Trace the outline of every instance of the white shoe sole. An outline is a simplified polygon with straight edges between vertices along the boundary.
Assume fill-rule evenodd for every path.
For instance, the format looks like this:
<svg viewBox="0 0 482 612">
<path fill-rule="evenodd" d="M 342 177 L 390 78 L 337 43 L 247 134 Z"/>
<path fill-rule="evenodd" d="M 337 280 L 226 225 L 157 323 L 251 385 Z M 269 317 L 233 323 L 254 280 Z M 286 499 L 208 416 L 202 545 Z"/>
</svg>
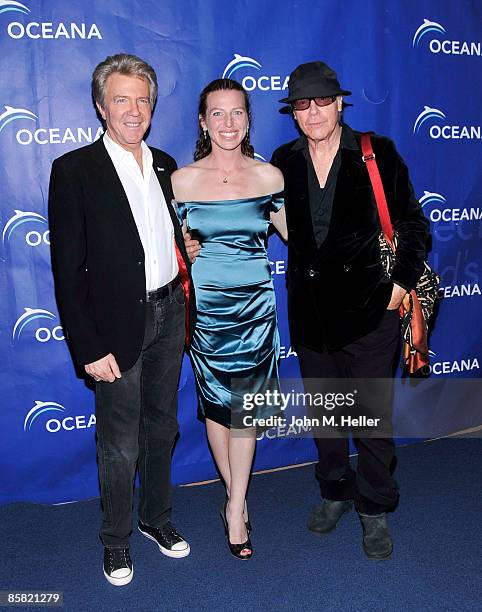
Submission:
<svg viewBox="0 0 482 612">
<path fill-rule="evenodd" d="M 132 566 L 132 569 L 130 573 L 126 576 L 121 578 L 116 578 L 111 576 L 106 573 L 104 569 L 103 568 L 104 575 L 107 581 L 111 584 L 115 586 L 123 586 L 128 584 L 132 581 L 134 573 L 134 569 Z"/>
<path fill-rule="evenodd" d="M 186 543 L 188 548 L 181 550 L 170 550 L 166 548 L 159 544 L 155 538 L 149 534 L 143 531 L 138 526 L 138 529 L 142 535 L 149 539 L 157 544 L 162 554 L 169 557 L 174 558 L 182 558 L 188 556 L 190 553 L 190 546 Z"/>
</svg>

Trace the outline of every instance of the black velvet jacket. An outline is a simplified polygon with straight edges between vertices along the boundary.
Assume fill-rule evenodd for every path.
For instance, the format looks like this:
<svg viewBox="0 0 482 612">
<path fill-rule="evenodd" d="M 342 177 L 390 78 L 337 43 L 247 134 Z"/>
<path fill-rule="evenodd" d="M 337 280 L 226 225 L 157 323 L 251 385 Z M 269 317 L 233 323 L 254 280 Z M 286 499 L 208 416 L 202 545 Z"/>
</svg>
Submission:
<svg viewBox="0 0 482 612">
<path fill-rule="evenodd" d="M 307 161 L 299 144 L 299 139 L 283 145 L 274 152 L 271 162 L 283 172 L 285 183 L 285 202 L 288 226 L 288 261 L 287 278 L 289 319 L 293 345 L 302 344 L 316 350 L 341 348 L 377 328 L 390 299 L 393 285 L 392 281 L 409 290 L 415 286 L 422 272 L 428 239 L 428 223 L 414 194 L 406 166 L 398 154 L 392 141 L 385 137 L 373 134 L 372 143 L 385 191 L 393 227 L 399 236 L 396 260 L 391 279 L 385 276 L 381 262 L 378 239 L 381 229 L 377 208 L 366 166 L 362 159 L 359 134 L 344 124 L 342 130 L 348 130 L 354 135 L 359 149 L 340 148 L 341 161 L 333 202 L 332 214 L 327 237 L 318 249 L 315 241 L 309 199 Z"/>
</svg>

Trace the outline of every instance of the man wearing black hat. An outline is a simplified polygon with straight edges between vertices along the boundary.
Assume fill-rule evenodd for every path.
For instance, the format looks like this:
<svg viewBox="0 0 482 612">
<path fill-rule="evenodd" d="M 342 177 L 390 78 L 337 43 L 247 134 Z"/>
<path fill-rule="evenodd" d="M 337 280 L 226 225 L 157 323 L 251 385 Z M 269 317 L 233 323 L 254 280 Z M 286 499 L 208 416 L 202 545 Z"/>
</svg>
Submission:
<svg viewBox="0 0 482 612">
<path fill-rule="evenodd" d="M 373 134 L 371 139 L 386 195 L 391 219 L 398 238 L 395 264 L 390 277 L 384 273 L 379 246 L 380 224 L 376 203 L 360 146 L 360 134 L 341 122 L 342 97 L 352 93 L 341 88 L 336 73 L 323 62 L 311 62 L 298 66 L 290 75 L 289 96 L 279 101 L 289 104 L 301 134 L 299 138 L 278 148 L 270 161 L 283 172 L 285 181 L 285 203 L 289 233 L 287 282 L 289 318 L 292 341 L 297 350 L 306 390 L 316 390 L 314 379 L 340 379 L 392 378 L 400 336 L 398 309 L 405 294 L 413 288 L 422 272 L 428 234 L 428 224 L 414 195 L 406 167 L 390 139 Z M 315 470 L 324 502 L 309 516 L 308 528 L 323 535 L 332 531 L 341 517 L 355 505 L 363 527 L 363 548 L 368 558 L 383 559 L 391 555 L 393 546 L 385 515 L 396 508 L 399 488 L 392 476 L 395 463 L 394 443 L 391 437 L 391 389 L 385 389 L 383 412 L 386 421 L 384 435 L 353 438 L 359 454 L 356 472 L 350 466 L 347 430 L 333 430 L 316 438 L 319 460 Z"/>
</svg>

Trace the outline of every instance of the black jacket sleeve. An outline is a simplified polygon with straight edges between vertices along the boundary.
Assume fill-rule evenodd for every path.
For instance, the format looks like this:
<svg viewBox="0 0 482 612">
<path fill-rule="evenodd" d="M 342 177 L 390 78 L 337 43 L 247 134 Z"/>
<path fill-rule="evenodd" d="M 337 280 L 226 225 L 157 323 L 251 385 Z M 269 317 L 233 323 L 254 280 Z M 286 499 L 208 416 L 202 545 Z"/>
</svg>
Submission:
<svg viewBox="0 0 482 612">
<path fill-rule="evenodd" d="M 109 351 L 103 345 L 93 317 L 90 312 L 89 297 L 88 270 L 86 266 L 87 250 L 85 232 L 85 222 L 81 181 L 75 166 L 68 167 L 63 158 L 58 158 L 53 164 L 50 178 L 49 193 L 49 221 L 52 263 L 58 307 L 66 333 L 77 361 L 82 365 L 91 363 L 107 355 Z"/>
<path fill-rule="evenodd" d="M 395 262 L 392 272 L 392 281 L 409 291 L 415 287 L 423 271 L 423 263 L 426 258 L 429 235 L 429 223 L 424 215 L 420 205 L 414 194 L 407 167 L 391 140 L 383 138 L 386 144 L 383 150 L 377 156 L 384 186 L 387 193 L 387 202 L 393 228 L 397 235 L 398 244 L 397 245 Z"/>
</svg>

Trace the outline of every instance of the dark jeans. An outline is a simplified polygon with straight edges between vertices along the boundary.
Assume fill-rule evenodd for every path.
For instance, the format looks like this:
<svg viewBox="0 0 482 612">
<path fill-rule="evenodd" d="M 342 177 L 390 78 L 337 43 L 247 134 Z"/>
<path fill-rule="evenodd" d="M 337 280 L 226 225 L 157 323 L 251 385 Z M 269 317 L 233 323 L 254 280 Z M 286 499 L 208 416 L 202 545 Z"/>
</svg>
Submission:
<svg viewBox="0 0 482 612">
<path fill-rule="evenodd" d="M 330 436 L 315 438 L 319 459 L 316 469 L 316 475 L 319 482 L 322 497 L 332 500 L 345 500 L 354 499 L 357 510 L 365 514 L 376 514 L 394 510 L 398 502 L 398 486 L 392 476 L 395 465 L 395 446 L 391 437 L 352 437 L 359 453 L 356 472 L 350 466 L 349 453 L 348 432 L 331 429 Z M 394 373 L 394 362 L 399 347 L 400 335 L 400 327 L 398 311 L 386 311 L 378 327 L 367 335 L 339 350 L 318 352 L 303 346 L 297 346 L 301 372 L 304 379 L 311 379 L 305 383 L 305 390 L 315 394 L 323 383 L 313 379 L 330 378 L 345 378 L 366 379 L 370 378 L 391 379 Z M 384 402 L 383 413 L 384 421 L 388 420 L 391 436 L 391 424 L 393 389 L 393 384 L 389 380 L 382 390 L 386 398 Z"/>
<path fill-rule="evenodd" d="M 173 292 L 156 302 L 147 302 L 144 343 L 140 355 L 132 368 L 122 373 L 122 377 L 112 383 L 100 382 L 96 383 L 97 452 L 103 516 L 100 537 L 105 547 L 126 547 L 132 530 L 132 505 L 134 480 L 137 466 L 141 482 L 139 510 L 139 519 L 150 526 L 159 527 L 170 519 L 171 503 L 171 487 L 170 474 L 172 449 L 178 432 L 177 411 L 177 392 L 182 359 L 185 329 L 185 308 L 182 288 L 179 284 Z"/>
</svg>

